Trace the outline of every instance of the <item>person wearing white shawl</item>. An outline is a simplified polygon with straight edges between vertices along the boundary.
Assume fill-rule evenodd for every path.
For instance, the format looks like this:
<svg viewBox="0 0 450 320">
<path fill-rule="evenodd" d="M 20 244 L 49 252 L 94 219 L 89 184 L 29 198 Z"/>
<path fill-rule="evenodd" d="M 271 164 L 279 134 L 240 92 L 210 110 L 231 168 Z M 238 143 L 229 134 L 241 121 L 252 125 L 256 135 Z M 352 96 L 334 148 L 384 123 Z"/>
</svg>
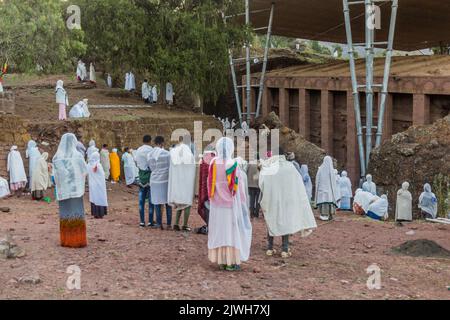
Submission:
<svg viewBox="0 0 450 320">
<path fill-rule="evenodd" d="M 151 174 L 148 161 L 149 156 L 154 149 L 150 146 L 152 139 L 150 135 L 145 135 L 143 138 L 143 145 L 136 150 L 136 155 L 135 157 L 137 166 L 139 170 L 138 174 L 139 176 L 139 205 L 140 223 L 140 227 L 145 227 L 145 205 L 148 198 L 149 212 L 149 220 L 148 227 L 154 227 L 154 206 L 151 202 L 150 185 L 150 178 Z"/>
<path fill-rule="evenodd" d="M 154 206 L 155 204 L 157 224 L 153 227 L 164 229 L 162 221 L 162 208 L 164 205 L 166 209 L 167 225 L 167 229 L 172 229 L 172 208 L 168 204 L 168 189 L 170 161 L 170 152 L 164 149 L 164 138 L 158 135 L 155 139 L 155 146 L 152 152 L 148 154 L 148 164 L 151 172 L 150 185 L 151 202 Z"/>
<path fill-rule="evenodd" d="M 311 201 L 312 199 L 312 190 L 313 188 L 312 181 L 309 174 L 308 166 L 306 165 L 302 165 L 300 169 L 300 172 L 302 176 L 304 185 L 308 196 L 308 200 Z"/>
<path fill-rule="evenodd" d="M 90 140 L 89 145 L 89 146 L 86 153 L 87 153 L 87 158 L 88 162 L 91 156 L 94 152 L 99 152 L 99 150 L 96 146 L 96 142 L 94 140 Z"/>
<path fill-rule="evenodd" d="M 372 180 L 372 175 L 368 174 L 366 176 L 366 182 L 364 182 L 362 187 L 367 191 L 373 194 L 373 195 L 377 195 L 376 185 Z"/>
<path fill-rule="evenodd" d="M 126 184 L 129 187 L 136 182 L 136 175 L 137 169 L 135 161 L 132 155 L 129 151 L 129 148 L 125 148 L 121 159 L 123 163 L 125 176 Z"/>
<path fill-rule="evenodd" d="M 143 99 L 145 103 L 150 103 L 152 92 L 151 93 L 151 88 L 148 83 L 148 81 L 146 78 L 142 84 L 141 89 L 142 100 Z"/>
<path fill-rule="evenodd" d="M 152 101 L 155 105 L 157 103 L 158 99 L 158 92 L 157 87 L 158 86 L 154 85 L 151 90 L 152 90 Z"/>
<path fill-rule="evenodd" d="M 130 91 L 130 74 L 127 72 L 125 76 L 125 86 L 124 88 L 126 91 Z"/>
<path fill-rule="evenodd" d="M 368 210 L 366 214 L 369 217 L 373 219 L 383 221 L 388 219 L 388 200 L 386 195 L 382 195 L 381 198 L 378 198 L 373 202 L 369 205 Z"/>
<path fill-rule="evenodd" d="M 107 213 L 108 204 L 107 197 L 107 193 L 105 177 L 103 167 L 100 162 L 100 155 L 98 151 L 94 151 L 89 158 L 88 167 L 89 198 L 91 206 L 91 214 L 97 219 L 102 219 Z"/>
<path fill-rule="evenodd" d="M 365 190 L 364 186 L 363 189 L 358 189 L 356 190 L 354 199 L 353 204 L 353 209 L 354 213 L 360 215 L 364 215 L 368 212 L 369 206 L 372 202 L 376 201 L 379 197 Z"/>
<path fill-rule="evenodd" d="M 49 165 L 47 162 L 48 157 L 48 153 L 44 152 L 39 158 L 34 169 L 33 173 L 31 186 L 32 196 L 33 200 L 40 200 L 44 197 L 44 193 L 47 189 L 51 187 L 51 180 L 49 170 Z"/>
<path fill-rule="evenodd" d="M 432 192 L 431 185 L 427 182 L 424 186 L 424 192 L 422 192 L 419 198 L 419 203 L 418 207 L 421 209 L 423 218 L 427 218 L 436 219 L 437 217 L 438 208 L 437 205 L 438 201 L 436 195 Z"/>
<path fill-rule="evenodd" d="M 78 61 L 77 70 L 77 77 L 78 81 L 83 82 L 86 80 L 87 76 L 87 72 L 86 67 L 82 60 L 80 60 Z"/>
<path fill-rule="evenodd" d="M 10 191 L 8 183 L 8 181 L 2 177 L 0 177 L 0 199 L 4 198 L 10 195 L 11 194 Z"/>
<path fill-rule="evenodd" d="M 291 251 L 289 248 L 289 235 L 301 232 L 302 236 L 308 236 L 317 226 L 304 184 L 300 174 L 291 162 L 287 161 L 285 155 L 275 155 L 266 160 L 262 161 L 262 167 L 260 175 L 259 184 L 262 194 L 261 207 L 263 211 L 268 230 L 268 249 L 266 253 L 269 256 L 273 256 L 275 252 L 273 248 L 274 236 L 282 236 L 282 250 L 281 254 L 282 258 L 287 258 L 291 256 Z"/>
<path fill-rule="evenodd" d="M 395 216 L 395 220 L 400 222 L 403 221 L 412 221 L 412 196 L 410 192 L 408 191 L 409 187 L 410 186 L 408 182 L 404 182 L 402 185 L 401 189 L 398 190 L 397 195 L 396 209 Z"/>
<path fill-rule="evenodd" d="M 352 210 L 351 203 L 351 198 L 353 197 L 352 190 L 352 185 L 351 181 L 348 177 L 347 171 L 342 171 L 341 175 L 339 179 L 339 187 L 341 196 L 340 209 L 341 210 L 347 211 L 351 211 Z"/>
<path fill-rule="evenodd" d="M 85 181 L 87 173 L 87 167 L 83 156 L 77 150 L 77 139 L 75 135 L 71 133 L 67 133 L 62 136 L 57 152 L 53 158 L 53 169 L 56 188 L 56 198 L 59 204 L 60 224 L 60 233 L 61 245 L 64 247 L 73 247 L 78 248 L 87 246 L 87 244 L 85 216 L 83 198 L 85 191 Z"/>
<path fill-rule="evenodd" d="M 109 88 L 112 88 L 112 78 L 110 74 L 108 72 L 107 76 L 106 83 Z"/>
<path fill-rule="evenodd" d="M 87 118 L 89 118 L 91 114 L 90 113 L 90 112 L 88 108 L 88 102 L 89 100 L 87 99 L 83 99 L 82 102 L 83 116 Z"/>
<path fill-rule="evenodd" d="M 25 188 L 28 180 L 26 175 L 24 166 L 22 158 L 17 146 L 12 146 L 8 155 L 7 164 L 7 170 L 10 175 L 10 190 L 15 191 L 21 190 Z"/>
<path fill-rule="evenodd" d="M 173 85 L 169 82 L 167 82 L 166 87 L 166 104 L 171 105 L 173 104 L 174 100 L 174 96 Z"/>
<path fill-rule="evenodd" d="M 339 173 L 337 169 L 334 170 L 336 180 L 337 192 L 337 196 L 340 200 L 342 197 L 339 184 L 340 177 Z M 339 210 L 340 205 L 340 201 L 339 200 L 338 209 Z"/>
<path fill-rule="evenodd" d="M 37 165 L 38 161 L 41 157 L 41 153 L 40 153 L 36 143 L 34 140 L 30 140 L 27 145 L 26 154 L 26 158 L 30 159 L 29 160 L 29 186 L 31 189 L 33 174 L 34 170 Z"/>
<path fill-rule="evenodd" d="M 66 120 L 67 118 L 66 112 L 66 108 L 69 104 L 68 95 L 65 89 L 64 88 L 64 84 L 62 80 L 58 80 L 57 83 L 55 90 L 56 100 L 56 102 L 59 106 L 59 120 Z"/>
<path fill-rule="evenodd" d="M 320 211 L 320 219 L 324 221 L 331 220 L 333 219 L 333 214 L 334 214 L 340 200 L 336 179 L 335 170 L 333 166 L 333 159 L 329 156 L 325 156 L 322 164 L 319 168 L 316 177 L 316 187 L 315 202 L 318 207 Z"/>
<path fill-rule="evenodd" d="M 105 177 L 105 180 L 109 180 L 110 174 L 110 155 L 107 144 L 104 144 L 100 152 L 100 161 L 103 168 L 104 173 Z"/>
<path fill-rule="evenodd" d="M 217 156 L 210 163 L 208 179 L 208 197 L 210 201 L 210 208 L 208 230 L 208 257 L 211 263 L 217 263 L 222 270 L 234 271 L 239 270 L 241 263 L 249 260 L 252 236 L 252 228 L 250 220 L 248 204 L 246 197 L 245 185 L 241 183 L 244 174 L 241 169 L 236 160 L 231 159 L 234 153 L 234 147 L 233 140 L 227 137 L 218 140 L 216 147 L 216 152 Z"/>
<path fill-rule="evenodd" d="M 91 61 L 90 66 L 89 79 L 91 83 L 96 84 L 96 75 L 95 68 L 92 62 Z"/>
<path fill-rule="evenodd" d="M 191 229 L 188 225 L 189 218 L 192 204 L 193 204 L 196 173 L 196 164 L 194 156 L 189 146 L 190 142 L 190 134 L 184 137 L 180 137 L 179 144 L 170 150 L 170 159 L 171 159 L 169 171 L 168 194 L 168 203 L 176 212 L 174 231 L 191 231 Z M 184 209 L 183 225 L 180 229 L 180 220 Z"/>
<path fill-rule="evenodd" d="M 231 129 L 231 125 L 228 119 L 228 117 L 226 117 L 224 122 L 224 126 L 225 130 L 227 130 Z"/>
<path fill-rule="evenodd" d="M 130 70 L 129 77 L 129 91 L 133 91 L 136 90 L 135 77 L 135 76 Z"/>
</svg>

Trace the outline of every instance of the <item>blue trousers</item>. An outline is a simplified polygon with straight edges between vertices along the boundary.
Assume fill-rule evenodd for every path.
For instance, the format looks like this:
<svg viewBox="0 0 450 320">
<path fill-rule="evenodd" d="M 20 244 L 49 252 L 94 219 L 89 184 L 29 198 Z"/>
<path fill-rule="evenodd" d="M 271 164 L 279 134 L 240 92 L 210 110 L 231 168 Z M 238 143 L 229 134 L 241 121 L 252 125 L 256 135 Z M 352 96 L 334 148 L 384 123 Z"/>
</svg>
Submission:
<svg viewBox="0 0 450 320">
<path fill-rule="evenodd" d="M 157 226 L 161 226 L 162 224 L 162 208 L 164 205 L 155 205 L 156 211 Z M 170 226 L 172 225 L 172 207 L 167 204 L 165 206 L 166 208 L 167 221 L 167 225 Z"/>
<path fill-rule="evenodd" d="M 148 187 L 140 187 L 139 192 L 139 204 L 140 222 L 145 224 L 145 206 L 147 198 L 148 198 L 149 210 L 149 222 L 152 226 L 153 225 L 154 213 L 154 206 L 151 202 L 151 197 L 150 186 L 146 186 Z"/>
</svg>

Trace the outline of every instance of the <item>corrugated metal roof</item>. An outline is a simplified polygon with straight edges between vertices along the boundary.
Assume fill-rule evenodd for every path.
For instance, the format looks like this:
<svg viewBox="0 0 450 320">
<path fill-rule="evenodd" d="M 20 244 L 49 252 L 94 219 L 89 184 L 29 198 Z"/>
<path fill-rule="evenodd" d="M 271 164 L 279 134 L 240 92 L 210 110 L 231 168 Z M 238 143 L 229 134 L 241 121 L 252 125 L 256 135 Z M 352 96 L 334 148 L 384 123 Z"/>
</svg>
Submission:
<svg viewBox="0 0 450 320">
<path fill-rule="evenodd" d="M 346 43 L 342 0 L 250 0 L 251 11 L 270 8 L 272 3 L 275 3 L 275 8 L 273 30 L 274 35 L 341 43 Z M 450 0 L 399 0 L 399 4 L 395 43 L 395 49 L 408 51 L 427 48 L 441 44 L 450 44 Z M 352 26 L 354 42 L 364 42 L 364 5 L 351 5 Z M 391 9 L 391 1 L 377 3 L 381 8 L 381 30 L 376 30 L 376 41 L 387 41 Z M 251 20 L 254 27 L 264 27 L 268 25 L 269 12 L 251 13 Z"/>
</svg>

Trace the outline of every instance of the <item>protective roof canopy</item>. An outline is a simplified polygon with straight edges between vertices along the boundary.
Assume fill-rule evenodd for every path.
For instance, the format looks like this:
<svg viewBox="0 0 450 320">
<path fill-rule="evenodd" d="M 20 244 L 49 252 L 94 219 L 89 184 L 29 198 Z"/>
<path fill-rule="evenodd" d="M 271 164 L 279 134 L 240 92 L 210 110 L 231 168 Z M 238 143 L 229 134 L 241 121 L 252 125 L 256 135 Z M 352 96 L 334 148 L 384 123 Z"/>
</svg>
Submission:
<svg viewBox="0 0 450 320">
<path fill-rule="evenodd" d="M 254 27 L 267 27 L 269 18 L 269 11 L 259 12 L 252 12 L 256 10 L 270 9 L 272 3 L 275 3 L 273 30 L 274 35 L 340 43 L 347 43 L 344 23 L 343 0 L 250 0 L 251 22 Z M 441 44 L 450 44 L 450 0 L 399 0 L 394 49 L 409 51 L 437 46 Z M 353 41 L 358 44 L 365 41 L 364 33 L 365 11 L 363 4 L 349 6 L 352 22 Z M 391 11 L 391 1 L 375 3 L 381 8 L 381 29 L 376 31 L 376 41 L 387 41 Z M 267 32 L 263 29 L 262 33 Z"/>
</svg>

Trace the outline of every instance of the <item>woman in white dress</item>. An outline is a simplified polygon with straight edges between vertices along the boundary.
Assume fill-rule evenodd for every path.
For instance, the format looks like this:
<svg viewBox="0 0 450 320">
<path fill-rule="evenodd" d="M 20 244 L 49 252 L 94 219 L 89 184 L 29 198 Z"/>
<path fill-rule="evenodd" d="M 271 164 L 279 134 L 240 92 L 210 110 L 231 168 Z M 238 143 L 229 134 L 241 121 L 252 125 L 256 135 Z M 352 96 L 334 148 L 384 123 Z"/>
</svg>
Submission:
<svg viewBox="0 0 450 320">
<path fill-rule="evenodd" d="M 320 219 L 325 221 L 332 220 L 340 199 L 340 196 L 338 190 L 338 186 L 336 180 L 335 170 L 333 166 L 333 159 L 329 156 L 325 156 L 322 164 L 319 168 L 316 177 L 316 193 L 315 202 L 319 209 L 320 213 Z"/>
<path fill-rule="evenodd" d="M 396 216 L 396 221 L 400 222 L 403 221 L 412 221 L 412 196 L 410 192 L 408 191 L 409 187 L 410 186 L 408 182 L 403 182 L 402 187 L 397 193 L 396 213 L 395 218 Z"/>
</svg>

